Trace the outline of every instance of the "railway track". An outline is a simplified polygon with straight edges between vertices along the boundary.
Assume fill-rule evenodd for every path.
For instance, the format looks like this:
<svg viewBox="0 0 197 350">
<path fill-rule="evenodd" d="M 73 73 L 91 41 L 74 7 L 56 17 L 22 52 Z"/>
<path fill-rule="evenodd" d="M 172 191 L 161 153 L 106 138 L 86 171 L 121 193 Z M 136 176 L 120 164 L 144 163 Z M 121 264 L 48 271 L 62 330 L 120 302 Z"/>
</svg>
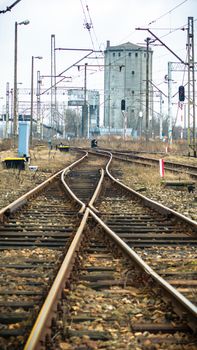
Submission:
<svg viewBox="0 0 197 350">
<path fill-rule="evenodd" d="M 80 222 L 78 213 L 80 207 L 80 203 L 72 201 L 61 180 L 62 171 L 50 179 L 43 184 L 37 187 L 28 194 L 23 196 L 10 205 L 0 211 L 1 222 L 0 229 L 0 247 L 1 253 L 0 260 L 1 280 L 0 297 L 0 349 L 23 349 L 24 344 L 30 330 L 36 318 L 42 304 L 51 286 L 74 234 Z M 93 190 L 96 185 L 96 178 L 87 176 L 88 184 Z M 72 172 L 72 166 L 64 170 Z"/>
<path fill-rule="evenodd" d="M 61 187 L 60 181 L 57 180 L 34 200 L 32 201 L 19 212 L 11 215 L 5 222 L 0 225 L 0 245 L 1 253 L 0 262 L 1 278 L 0 301 L 0 349 L 23 349 L 23 345 L 29 331 L 56 275 L 66 250 L 66 246 L 71 239 L 76 227 L 78 221 L 77 214 L 77 208 L 70 202 L 69 198 Z"/>
<path fill-rule="evenodd" d="M 191 331 L 185 318 L 179 318 L 175 312 L 168 294 L 169 293 L 168 284 L 156 274 L 121 240 L 90 210 L 86 209 L 85 215 L 56 278 L 55 285 L 51 290 L 44 304 L 37 321 L 24 349 L 100 349 L 121 349 L 156 348 L 156 343 L 163 349 L 178 349 L 180 345 L 187 349 L 195 349 L 197 338 Z M 49 306 L 53 309 L 53 317 L 51 329 L 46 329 L 50 315 Z M 57 301 L 55 297 L 57 285 L 61 290 L 61 296 Z M 58 310 L 54 318 L 54 309 Z M 92 219 L 86 222 L 91 214 Z M 57 305 L 54 307 L 54 300 Z M 46 337 L 49 332 L 50 336 Z"/>
<path fill-rule="evenodd" d="M 114 159 L 116 159 L 141 165 L 147 167 L 154 166 L 158 167 L 159 163 L 159 159 L 158 158 L 150 157 L 145 156 L 140 154 L 140 155 L 134 152 L 125 152 L 114 150 L 107 150 L 110 151 L 113 155 Z M 195 179 L 197 178 L 197 167 L 196 165 L 188 164 L 177 162 L 167 161 L 163 155 L 161 155 L 165 161 L 164 165 L 165 169 L 165 170 L 170 171 L 176 173 L 182 173 L 186 174 Z M 101 149 L 97 149 L 102 152 L 103 150 Z"/>
<path fill-rule="evenodd" d="M 92 197 L 95 189 L 95 181 L 97 184 L 100 178 L 100 169 L 101 169 L 106 166 L 105 165 L 106 161 L 106 157 L 102 157 L 98 158 L 97 156 L 93 154 L 89 154 L 88 158 L 86 158 L 82 164 L 79 164 L 76 169 L 74 167 L 71 172 L 69 172 L 66 178 L 66 182 L 71 190 L 76 196 L 78 198 L 84 203 L 88 203 Z"/>
<path fill-rule="evenodd" d="M 160 289 L 156 287 L 151 279 L 139 269 L 128 259 L 119 250 L 110 239 L 106 237 L 106 233 L 101 228 L 93 229 L 93 221 L 84 231 L 85 242 L 83 245 L 83 249 L 79 250 L 79 259 L 69 280 L 66 285 L 64 296 L 59 307 L 59 316 L 54 324 L 53 341 L 49 346 L 54 349 L 60 349 L 64 348 L 73 349 L 83 348 L 88 349 L 130 349 L 147 348 L 156 344 L 165 349 L 181 344 L 188 348 L 197 342 L 195 336 L 191 335 L 189 327 L 179 319 L 172 309 L 170 302 L 166 303 L 160 293 Z"/>
<path fill-rule="evenodd" d="M 8 335 L 0 338 L 3 349 L 12 349 L 18 341 L 17 349 L 35 349 L 127 349 L 131 348 L 138 349 L 141 345 L 144 349 L 153 348 L 157 342 L 165 349 L 177 349 L 180 343 L 186 349 L 194 349 L 197 343 L 195 335 L 197 312 L 193 302 L 179 292 L 150 268 L 129 246 L 128 237 L 122 237 L 126 242 L 121 239 L 109 228 L 114 219 L 119 220 L 121 216 L 131 220 L 131 212 L 139 211 L 139 199 L 137 204 L 133 204 L 132 194 L 119 185 L 111 186 L 110 181 L 114 183 L 115 179 L 105 179 L 102 168 L 106 162 L 106 157 L 96 161 L 97 157 L 89 155 L 89 160 L 85 159 L 73 169 L 67 169 L 61 173 L 61 182 L 69 193 L 67 204 L 75 200 L 73 222 L 73 230 L 65 247 L 62 239 L 57 249 L 56 236 L 53 240 L 54 246 L 49 248 L 53 255 L 52 261 L 46 259 L 50 266 L 58 259 L 60 268 L 45 300 L 39 312 L 36 322 L 25 345 L 25 336 L 17 336 L 13 339 Z M 129 221 L 127 227 L 139 228 L 141 219 L 141 233 L 148 235 L 150 243 L 147 247 L 152 247 L 150 233 L 147 229 L 150 225 L 157 228 L 158 223 L 149 222 L 150 213 L 148 208 L 144 217 L 144 209 L 141 208 L 141 214 L 136 222 L 135 213 L 133 223 Z M 165 222 L 173 215 L 172 211 L 160 206 L 160 213 L 156 220 Z M 190 232 L 194 242 L 196 238 L 194 232 L 195 224 L 189 221 L 184 225 L 190 226 Z M 66 222 L 60 217 L 59 229 L 64 229 Z M 140 239 L 132 236 L 133 232 L 129 232 L 132 243 Z M 29 322 L 24 331 L 29 333 L 31 326 Z M 168 225 L 169 231 L 175 224 L 172 217 L 172 222 Z M 79 213 L 83 213 L 83 218 L 79 226 Z M 9 215 L 12 211 L 10 207 L 3 213 Z M 144 246 L 136 245 L 135 248 L 144 250 Z M 156 240 L 156 234 L 163 233 L 157 229 L 154 232 Z M 64 213 L 67 217 L 69 212 L 65 207 Z M 155 209 L 156 203 L 151 202 L 151 206 Z M 119 222 L 120 226 L 124 227 L 125 222 Z M 44 260 L 44 252 L 39 259 Z M 53 279 L 51 270 L 48 275 Z M 95 201 L 101 190 L 101 196 Z M 20 216 L 23 210 L 15 214 Z M 129 203 L 129 209 L 124 209 Z M 2 252 L 7 250 L 2 246 Z M 182 223 L 184 218 L 179 217 Z M 31 246 L 31 252 L 35 249 Z M 15 204 L 14 208 L 19 207 Z M 19 218 L 17 222 L 21 223 Z"/>
<path fill-rule="evenodd" d="M 146 261 L 162 276 L 186 296 L 193 303 L 197 306 L 197 281 L 196 256 L 197 234 L 197 225 L 195 221 L 188 219 L 181 215 L 153 201 L 148 199 L 142 195 L 130 190 L 125 186 L 123 189 L 119 182 L 115 180 L 116 186 L 111 187 L 111 181 L 108 179 L 105 184 L 96 207 L 105 223 L 115 232 L 131 247 L 135 249 L 143 258 Z M 114 178 L 109 174 L 114 184 Z"/>
</svg>

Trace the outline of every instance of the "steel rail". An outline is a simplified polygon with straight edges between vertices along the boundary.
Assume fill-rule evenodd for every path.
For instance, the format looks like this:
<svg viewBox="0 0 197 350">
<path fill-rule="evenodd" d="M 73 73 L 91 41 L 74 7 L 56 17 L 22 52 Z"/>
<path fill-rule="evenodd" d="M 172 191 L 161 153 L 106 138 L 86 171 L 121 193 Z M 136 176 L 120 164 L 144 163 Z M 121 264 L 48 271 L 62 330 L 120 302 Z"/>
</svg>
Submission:
<svg viewBox="0 0 197 350">
<path fill-rule="evenodd" d="M 175 298 L 179 306 L 188 311 L 192 316 L 190 327 L 196 331 L 197 308 L 186 298 L 167 282 L 150 268 L 135 252 L 112 231 L 95 213 L 92 209 L 86 208 L 83 218 L 74 238 L 69 248 L 66 256 L 61 266 L 59 271 L 39 314 L 36 322 L 30 334 L 26 344 L 23 350 L 36 350 L 42 347 L 40 341 L 44 341 L 45 336 L 50 333 L 50 325 L 58 302 L 57 299 L 61 295 L 61 291 L 65 288 L 65 279 L 69 277 L 76 255 L 76 250 L 79 250 L 79 246 L 83 235 L 83 231 L 88 219 L 89 213 L 95 219 L 110 236 L 137 264 L 146 273 L 165 289 L 165 291 Z M 104 171 L 102 168 L 101 177 L 97 186 L 96 191 L 97 195 L 94 194 L 88 205 L 92 208 L 94 208 L 93 204 L 99 192 L 103 179 Z M 107 172 L 112 180 L 122 185 L 124 185 L 111 176 L 108 169 L 112 159 L 112 155 L 108 152 L 110 159 L 106 167 Z"/>
<path fill-rule="evenodd" d="M 168 215 L 172 215 L 177 217 L 183 221 L 188 223 L 189 224 L 197 231 L 197 222 L 189 218 L 188 218 L 182 214 L 179 213 L 174 210 L 167 207 L 153 200 L 152 200 L 145 196 L 137 192 L 113 177 L 109 171 L 109 167 L 111 163 L 113 156 L 111 153 L 106 151 L 106 153 L 111 154 L 110 159 L 106 167 L 106 172 L 113 182 L 117 183 L 118 184 L 122 187 L 126 189 L 126 190 L 140 198 L 144 201 L 147 206 L 158 211 L 163 214 Z"/>
<path fill-rule="evenodd" d="M 197 307 L 193 304 L 185 297 L 179 292 L 171 285 L 160 276 L 148 265 L 143 260 L 135 251 L 131 248 L 113 231 L 90 209 L 90 213 L 91 215 L 102 227 L 118 245 L 128 256 L 134 260 L 137 265 L 151 277 L 161 286 L 165 289 L 166 292 L 173 296 L 183 309 L 188 311 L 192 317 L 192 321 L 190 325 L 190 326 L 196 333 L 197 329 Z"/>
<path fill-rule="evenodd" d="M 24 350 L 37 350 L 42 348 L 41 341 L 44 341 L 46 335 L 50 333 L 50 327 L 51 323 L 58 301 L 58 297 L 60 297 L 62 291 L 65 287 L 65 281 L 69 276 L 76 257 L 76 252 L 78 248 L 79 250 L 80 243 L 82 239 L 82 234 L 89 215 L 89 209 L 86 209 L 83 218 L 70 246 L 61 266 L 59 271 L 43 305 L 40 311 L 34 326 L 31 332 L 25 345 Z"/>
<path fill-rule="evenodd" d="M 42 190 L 50 183 L 52 182 L 63 172 L 69 171 L 69 169 L 70 169 L 78 163 L 83 160 L 86 155 L 84 156 L 73 163 L 69 166 L 64 169 L 61 170 L 56 173 L 31 190 L 21 196 L 5 207 L 0 210 L 0 222 L 3 222 L 6 216 L 20 208 L 22 206 L 26 204 L 28 200 L 29 199 L 36 195 Z"/>
<path fill-rule="evenodd" d="M 120 160 L 138 164 L 151 167 L 151 166 L 155 166 L 155 167 L 159 165 L 159 159 L 153 158 L 148 158 L 143 156 L 133 155 L 130 154 L 117 151 L 111 151 L 115 159 L 120 159 Z M 197 174 L 191 171 L 197 171 L 197 167 L 196 166 L 191 164 L 187 164 L 169 161 L 164 159 L 164 166 L 166 171 L 181 173 L 183 172 L 192 177 L 197 177 Z M 121 156 L 125 156 L 127 158 L 121 158 Z M 140 162 L 144 160 L 144 163 Z"/>
<path fill-rule="evenodd" d="M 45 340 L 45 336 L 51 332 L 50 325 L 56 309 L 57 308 L 58 298 L 65 287 L 65 281 L 70 275 L 76 255 L 83 237 L 83 231 L 88 219 L 89 215 L 90 214 L 112 239 L 139 267 L 163 288 L 164 288 L 166 292 L 174 297 L 181 307 L 189 311 L 192 316 L 192 320 L 190 322 L 190 326 L 195 332 L 197 328 L 196 320 L 197 318 L 197 308 L 173 287 L 155 272 L 124 242 L 90 209 L 86 208 L 83 218 L 75 236 L 70 246 L 54 282 L 43 305 L 33 328 L 25 345 L 24 350 L 39 350 L 42 346 L 41 342 Z"/>
<path fill-rule="evenodd" d="M 49 178 L 34 188 L 15 200 L 11 203 L 5 207 L 0 210 L 0 221 L 2 222 L 4 221 L 4 217 L 15 211 L 22 206 L 27 203 L 28 199 L 29 199 L 35 195 L 40 191 L 44 189 L 50 182 L 54 181 L 54 179 L 60 175 L 63 170 L 60 170 Z"/>
<path fill-rule="evenodd" d="M 64 186 L 68 192 L 71 197 L 81 206 L 81 210 L 80 208 L 79 213 L 83 213 L 85 210 L 86 204 L 79 199 L 73 192 L 69 187 L 66 182 L 65 183 L 64 177 L 70 170 L 71 169 L 79 163 L 85 158 L 88 156 L 88 152 L 86 152 L 84 156 L 75 162 L 65 169 L 63 171 L 61 176 L 61 180 Z"/>
<path fill-rule="evenodd" d="M 68 173 L 69 169 L 65 169 L 61 176 L 61 179 L 65 187 L 73 199 L 77 201 L 81 206 L 79 213 L 83 213 L 85 211 L 86 205 L 86 204 L 81 201 L 72 191 L 64 179 L 64 176 Z M 92 197 L 87 205 L 88 206 L 93 210 L 98 213 L 98 211 L 93 205 L 94 202 L 98 196 L 100 192 L 102 183 L 104 178 L 105 171 L 101 167 L 101 176 L 98 183 L 95 191 Z M 86 154 L 81 160 L 87 156 L 88 158 L 88 153 L 91 153 L 95 155 L 95 153 L 93 152 L 86 151 Z M 78 163 L 76 162 L 70 166 L 70 168 L 75 166 Z M 99 155 L 101 155 L 106 157 L 106 154 L 99 153 Z M 79 149 L 75 148 L 71 148 L 74 150 L 78 150 Z M 80 149 L 79 150 L 80 151 L 84 151 Z"/>
<path fill-rule="evenodd" d="M 95 208 L 93 204 L 99 195 L 100 191 L 101 191 L 101 187 L 104 177 L 105 172 L 103 168 L 101 170 L 101 176 L 96 188 L 96 189 L 91 199 L 88 204 L 88 207 L 94 211 L 94 212 L 99 213 L 99 211 Z"/>
</svg>

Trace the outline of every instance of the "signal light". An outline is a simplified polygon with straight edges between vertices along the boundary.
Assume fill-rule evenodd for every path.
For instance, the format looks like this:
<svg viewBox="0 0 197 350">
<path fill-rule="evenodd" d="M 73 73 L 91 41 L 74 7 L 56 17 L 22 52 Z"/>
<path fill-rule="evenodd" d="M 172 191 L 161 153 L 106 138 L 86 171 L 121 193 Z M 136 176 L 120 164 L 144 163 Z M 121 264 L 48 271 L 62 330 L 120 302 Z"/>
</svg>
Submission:
<svg viewBox="0 0 197 350">
<path fill-rule="evenodd" d="M 123 98 L 121 101 L 121 111 L 125 111 L 125 100 Z"/>
<path fill-rule="evenodd" d="M 185 90 L 184 86 L 179 86 L 178 92 L 179 94 L 179 101 L 182 102 L 185 100 Z"/>
</svg>

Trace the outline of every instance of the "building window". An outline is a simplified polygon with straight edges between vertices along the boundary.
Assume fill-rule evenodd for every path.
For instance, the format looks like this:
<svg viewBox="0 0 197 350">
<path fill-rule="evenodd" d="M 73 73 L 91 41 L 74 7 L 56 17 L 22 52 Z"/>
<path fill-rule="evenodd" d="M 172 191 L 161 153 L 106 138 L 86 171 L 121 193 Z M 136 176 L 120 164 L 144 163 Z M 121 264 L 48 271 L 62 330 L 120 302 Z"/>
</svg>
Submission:
<svg viewBox="0 0 197 350">
<path fill-rule="evenodd" d="M 134 109 L 133 110 L 132 108 L 131 113 L 134 113 Z"/>
<path fill-rule="evenodd" d="M 115 51 L 113 54 L 113 57 L 115 57 Z"/>
<path fill-rule="evenodd" d="M 144 53 L 144 58 L 146 58 L 146 53 Z"/>
<path fill-rule="evenodd" d="M 135 57 L 138 57 L 138 53 L 135 53 Z"/>
<path fill-rule="evenodd" d="M 136 74 L 135 73 L 135 71 L 132 71 L 132 75 Z"/>
<path fill-rule="evenodd" d="M 135 90 L 132 90 L 132 94 L 133 96 L 135 92 L 133 91 Z"/>
<path fill-rule="evenodd" d="M 118 53 L 119 58 L 121 55 L 121 53 Z"/>
<path fill-rule="evenodd" d="M 129 51 L 128 56 L 131 57 L 131 52 L 130 53 Z"/>
</svg>

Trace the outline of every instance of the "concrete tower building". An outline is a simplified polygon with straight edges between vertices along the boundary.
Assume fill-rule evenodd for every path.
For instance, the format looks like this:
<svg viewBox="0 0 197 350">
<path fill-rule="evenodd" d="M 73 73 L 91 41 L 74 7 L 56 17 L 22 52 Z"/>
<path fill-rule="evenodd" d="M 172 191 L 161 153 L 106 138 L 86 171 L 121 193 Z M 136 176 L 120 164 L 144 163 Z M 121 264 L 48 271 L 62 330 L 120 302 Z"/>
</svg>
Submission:
<svg viewBox="0 0 197 350">
<path fill-rule="evenodd" d="M 147 63 L 147 48 L 133 44 L 129 42 L 116 46 L 110 46 L 110 42 L 108 40 L 105 52 L 105 64 L 104 87 L 104 92 L 105 96 L 104 103 L 104 127 L 109 129 L 111 133 L 119 133 L 124 128 L 126 122 L 126 128 L 132 128 L 133 131 L 138 130 L 141 134 L 142 125 L 145 125 L 146 113 L 146 82 L 147 70 L 148 72 L 148 80 L 152 82 L 152 50 L 149 49 L 148 64 Z M 152 86 L 149 84 L 148 98 L 150 102 L 149 107 L 152 100 Z M 121 112 L 121 100 L 125 100 L 125 112 Z M 149 108 L 149 116 L 151 114 Z"/>
</svg>

